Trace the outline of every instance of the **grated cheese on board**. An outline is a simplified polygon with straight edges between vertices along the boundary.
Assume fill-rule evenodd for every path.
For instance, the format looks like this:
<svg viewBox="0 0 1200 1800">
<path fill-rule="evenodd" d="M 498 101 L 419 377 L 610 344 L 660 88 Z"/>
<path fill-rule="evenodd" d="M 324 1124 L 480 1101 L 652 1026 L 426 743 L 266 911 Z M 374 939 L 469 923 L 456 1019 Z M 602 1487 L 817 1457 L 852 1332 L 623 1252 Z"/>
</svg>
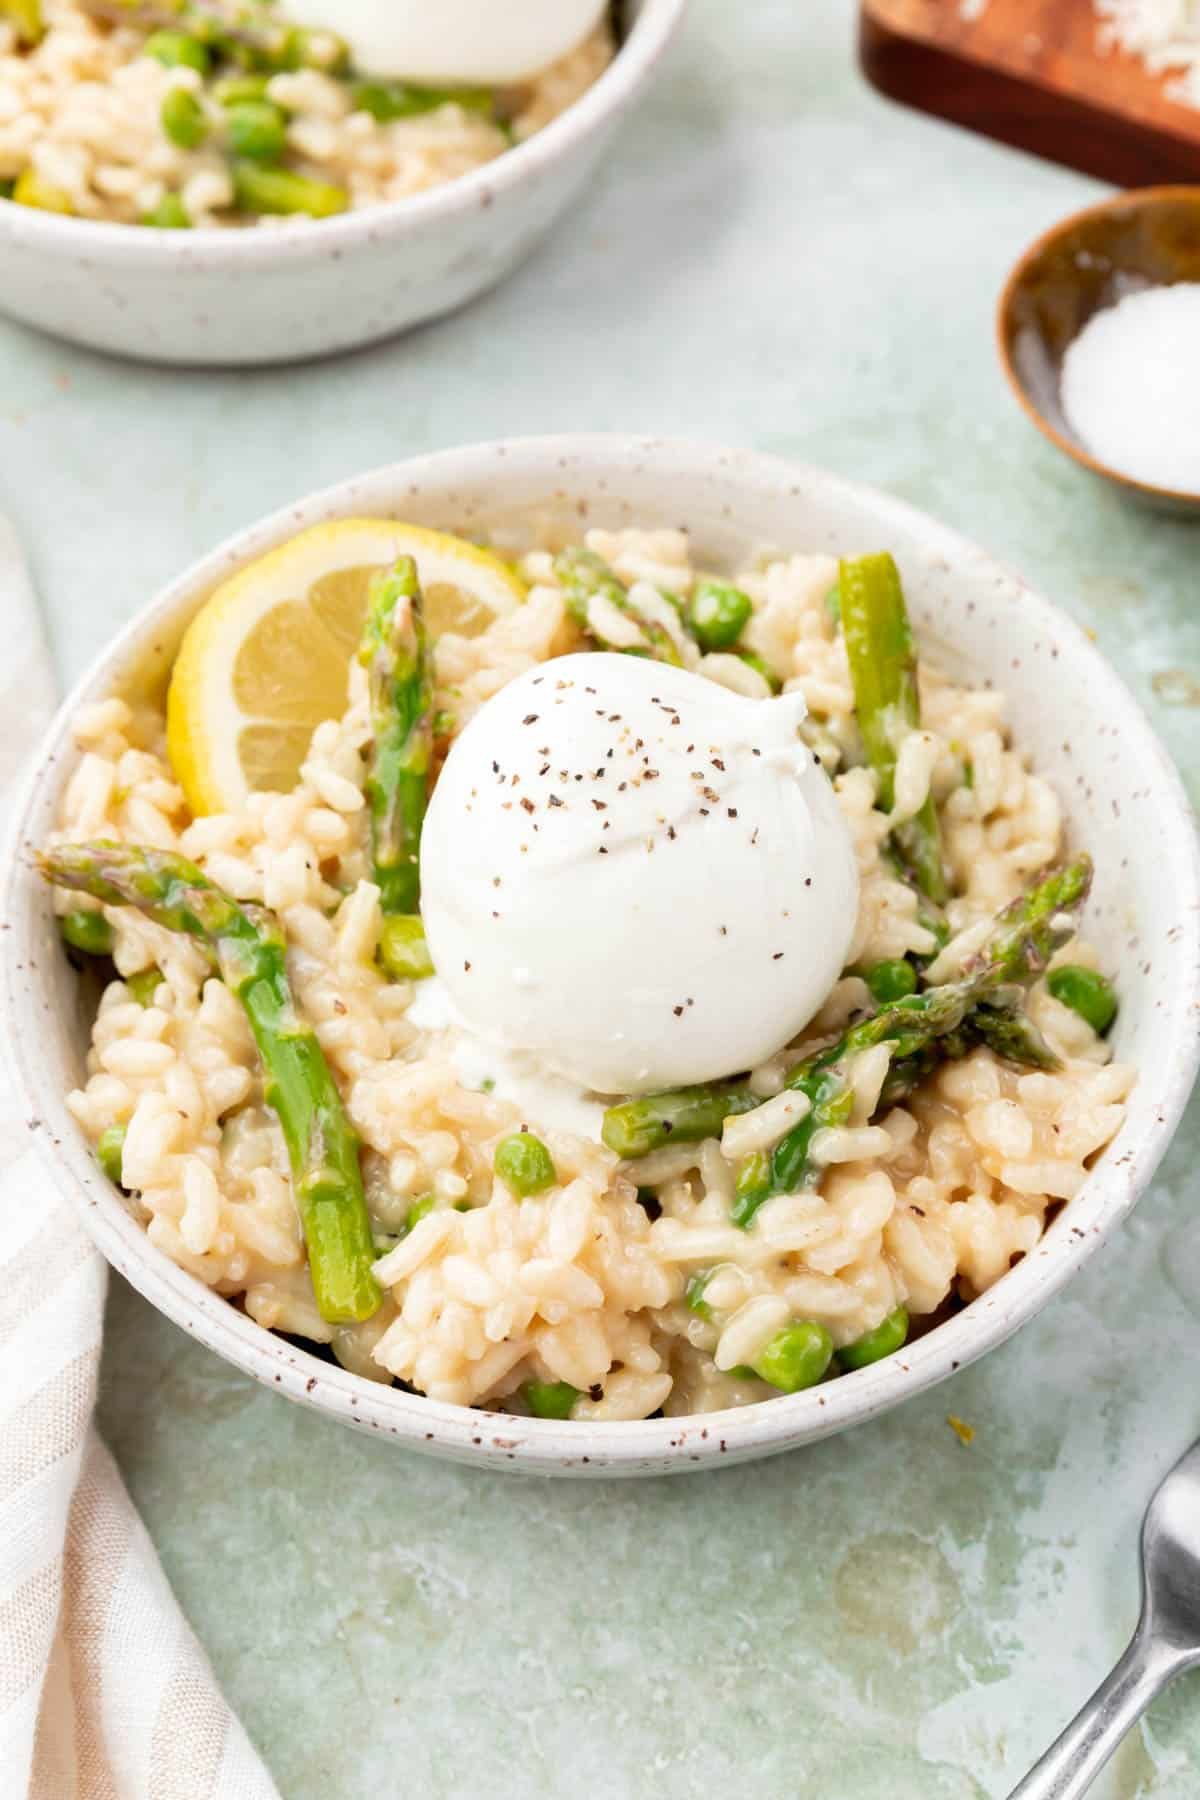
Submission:
<svg viewBox="0 0 1200 1800">
<path fill-rule="evenodd" d="M 1114 48 L 1140 58 L 1153 75 L 1173 74 L 1165 90 L 1168 98 L 1200 110 L 1200 0 L 1091 0 L 1098 18 L 1097 47 L 1102 54 Z M 971 23 L 984 15 L 989 0 L 958 0 L 959 17 Z"/>
<path fill-rule="evenodd" d="M 1140 57 L 1152 74 L 1176 72 L 1176 78 L 1166 86 L 1167 97 L 1200 109 L 1200 10 L 1192 0 L 1092 0 L 1100 19 L 1098 42 L 1102 49 L 1115 47 Z"/>
</svg>

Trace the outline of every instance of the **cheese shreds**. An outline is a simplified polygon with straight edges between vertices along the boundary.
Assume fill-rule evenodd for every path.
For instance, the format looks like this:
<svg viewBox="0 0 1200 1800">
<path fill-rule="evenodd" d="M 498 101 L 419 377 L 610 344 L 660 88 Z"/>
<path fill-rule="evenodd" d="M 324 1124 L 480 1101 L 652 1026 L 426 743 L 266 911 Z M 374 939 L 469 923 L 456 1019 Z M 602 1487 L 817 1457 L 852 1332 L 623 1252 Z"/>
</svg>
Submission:
<svg viewBox="0 0 1200 1800">
<path fill-rule="evenodd" d="M 1192 0 L 1094 0 L 1095 9 L 1101 20 L 1097 41 L 1102 49 L 1114 47 L 1141 58 L 1152 74 L 1172 73 L 1176 77 L 1167 85 L 1167 96 L 1184 104 L 1200 108 L 1200 12 Z"/>
<path fill-rule="evenodd" d="M 1139 58 L 1151 74 L 1173 76 L 1165 90 L 1167 97 L 1178 103 L 1200 109 L 1200 0 L 1092 0 L 1098 19 L 1096 46 L 1101 55 L 1115 49 Z M 958 11 L 963 21 L 974 22 L 985 14 L 989 0 L 959 0 Z"/>
</svg>

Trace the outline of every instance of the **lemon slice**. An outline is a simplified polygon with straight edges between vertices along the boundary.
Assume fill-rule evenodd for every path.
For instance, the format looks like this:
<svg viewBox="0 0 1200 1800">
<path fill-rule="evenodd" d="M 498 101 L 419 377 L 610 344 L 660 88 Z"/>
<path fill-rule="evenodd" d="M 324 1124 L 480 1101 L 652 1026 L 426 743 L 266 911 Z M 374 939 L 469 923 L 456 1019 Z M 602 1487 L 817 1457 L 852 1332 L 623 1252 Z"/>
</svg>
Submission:
<svg viewBox="0 0 1200 1800">
<path fill-rule="evenodd" d="M 251 790 L 287 791 L 295 785 L 315 726 L 345 711 L 349 664 L 359 641 L 370 577 L 405 554 L 416 560 L 432 636 L 451 630 L 472 637 L 523 601 L 525 589 L 510 567 L 494 554 L 448 534 L 389 520 L 348 519 L 310 528 L 239 571 L 213 593 L 189 626 L 174 665 L 167 702 L 168 756 L 195 815 L 239 808 Z"/>
</svg>

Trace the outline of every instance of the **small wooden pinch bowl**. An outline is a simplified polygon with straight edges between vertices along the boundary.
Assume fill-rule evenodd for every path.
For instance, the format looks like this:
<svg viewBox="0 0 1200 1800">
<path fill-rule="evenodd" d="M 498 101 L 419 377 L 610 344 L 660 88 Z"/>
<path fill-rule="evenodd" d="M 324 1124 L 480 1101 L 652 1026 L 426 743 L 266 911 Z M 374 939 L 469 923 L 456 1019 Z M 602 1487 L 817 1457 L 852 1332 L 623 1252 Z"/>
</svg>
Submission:
<svg viewBox="0 0 1200 1800">
<path fill-rule="evenodd" d="M 1043 435 L 1077 463 L 1143 504 L 1180 516 L 1200 517 L 1200 494 L 1147 484 L 1099 461 L 1084 448 L 1064 416 L 1060 396 L 1060 378 L 1065 351 L 1093 315 L 1139 289 L 1182 282 L 1200 283 L 1200 186 L 1163 186 L 1126 192 L 1064 219 L 1033 243 L 1016 264 L 1000 297 L 997 320 L 998 346 L 1005 373 L 1023 410 Z"/>
</svg>

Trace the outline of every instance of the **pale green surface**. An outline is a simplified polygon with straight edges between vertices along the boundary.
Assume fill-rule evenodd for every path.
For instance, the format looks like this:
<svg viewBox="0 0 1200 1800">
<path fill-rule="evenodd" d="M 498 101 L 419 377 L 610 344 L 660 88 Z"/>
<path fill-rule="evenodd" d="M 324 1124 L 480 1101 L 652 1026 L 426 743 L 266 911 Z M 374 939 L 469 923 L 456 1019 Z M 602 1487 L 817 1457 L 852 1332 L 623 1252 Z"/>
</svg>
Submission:
<svg viewBox="0 0 1200 1800">
<path fill-rule="evenodd" d="M 362 1795 L 678 1797 L 720 1792 L 827 1800 L 974 1800 L 1003 1794 L 1117 1654 L 1136 1612 L 1135 1525 L 1154 1480 L 1200 1430 L 1196 1111 L 1131 1226 L 1021 1338 L 943 1388 L 871 1427 L 778 1462 L 681 1481 L 586 1486 L 509 1481 L 416 1459 L 305 1414 L 236 1374 L 114 1284 L 101 1420 L 184 1605 L 287 1800 L 362 1800 Z M 978 538 L 1088 623 L 1142 697 L 1198 791 L 1197 710 L 1155 698 L 1152 677 L 1173 667 L 1200 679 L 1199 530 L 1138 514 L 1078 473 L 1029 430 L 1005 392 L 991 346 L 993 302 L 1006 268 L 1036 231 L 1100 191 L 1091 183 L 883 105 L 852 68 L 850 0 L 701 0 L 658 93 L 574 223 L 504 290 L 453 320 L 357 358 L 277 375 L 177 375 L 116 365 L 0 323 L 0 498 L 30 542 L 62 673 L 71 676 L 159 582 L 232 529 L 308 489 L 407 452 L 503 433 L 583 427 L 688 432 L 795 455 L 890 488 Z M 1200 1684 L 1159 1704 L 1098 1795 L 1192 1800 L 1200 1782 Z M 944 1422 L 951 1411 L 977 1428 L 965 1450 Z"/>
</svg>

